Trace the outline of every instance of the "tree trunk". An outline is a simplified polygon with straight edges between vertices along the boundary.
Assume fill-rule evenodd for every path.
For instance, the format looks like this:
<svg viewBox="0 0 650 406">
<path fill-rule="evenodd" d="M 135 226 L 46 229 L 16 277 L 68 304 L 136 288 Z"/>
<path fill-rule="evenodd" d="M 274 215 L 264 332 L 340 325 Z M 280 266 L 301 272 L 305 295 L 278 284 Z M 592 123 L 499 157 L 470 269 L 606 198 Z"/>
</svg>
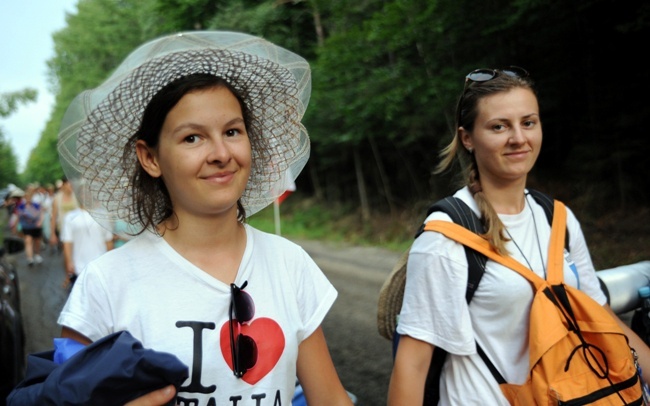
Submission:
<svg viewBox="0 0 650 406">
<path fill-rule="evenodd" d="M 312 7 L 313 18 L 314 22 L 314 26 L 317 38 L 317 43 L 319 48 L 323 46 L 324 42 L 324 33 L 322 24 L 321 17 L 316 1 L 312 0 L 310 3 Z"/>
<path fill-rule="evenodd" d="M 390 209 L 391 215 L 395 215 L 396 211 L 395 210 L 394 201 L 388 177 L 386 175 L 381 156 L 375 141 L 372 137 L 368 137 L 372 152 L 375 159 L 380 177 L 384 194 Z"/>
<path fill-rule="evenodd" d="M 308 163 L 309 171 L 315 198 L 320 201 L 323 200 L 324 193 L 323 192 L 315 165 L 312 158 Z"/>
<path fill-rule="evenodd" d="M 355 169 L 361 209 L 362 219 L 365 222 L 370 220 L 370 211 L 367 194 L 361 163 L 361 159 L 359 153 L 358 147 L 355 147 L 353 153 Z"/>
</svg>

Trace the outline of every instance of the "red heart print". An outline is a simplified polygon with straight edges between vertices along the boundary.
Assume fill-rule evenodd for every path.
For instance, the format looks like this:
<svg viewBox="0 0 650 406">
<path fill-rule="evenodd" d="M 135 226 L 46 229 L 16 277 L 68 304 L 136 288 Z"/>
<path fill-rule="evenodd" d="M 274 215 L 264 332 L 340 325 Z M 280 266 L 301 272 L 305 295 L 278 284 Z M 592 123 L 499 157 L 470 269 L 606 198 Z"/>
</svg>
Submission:
<svg viewBox="0 0 650 406">
<path fill-rule="evenodd" d="M 245 373 L 241 379 L 252 385 L 256 383 L 268 374 L 277 363 L 284 350 L 285 344 L 285 340 L 283 332 L 279 325 L 273 320 L 269 318 L 259 318 L 254 320 L 249 324 L 244 324 L 240 325 L 240 332 L 245 335 L 250 337 L 256 342 L 258 350 L 258 356 L 257 363 Z M 222 326 L 220 333 L 220 346 L 223 357 L 232 371 L 233 368 L 230 342 L 229 323 L 227 320 Z"/>
</svg>

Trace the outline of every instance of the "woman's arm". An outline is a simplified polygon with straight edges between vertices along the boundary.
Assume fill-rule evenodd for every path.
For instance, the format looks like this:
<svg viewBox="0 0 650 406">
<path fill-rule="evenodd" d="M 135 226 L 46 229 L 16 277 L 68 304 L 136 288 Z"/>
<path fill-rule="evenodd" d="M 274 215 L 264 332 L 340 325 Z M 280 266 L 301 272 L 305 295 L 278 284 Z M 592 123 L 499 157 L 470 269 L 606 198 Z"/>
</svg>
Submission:
<svg viewBox="0 0 650 406">
<path fill-rule="evenodd" d="M 64 282 L 65 288 L 70 281 L 70 277 L 75 274 L 75 267 L 73 261 L 73 250 L 74 248 L 72 242 L 63 242 L 64 269 L 66 276 Z M 68 338 L 74 338 L 73 336 Z"/>
<path fill-rule="evenodd" d="M 413 338 L 409 336 L 401 336 L 399 342 L 389 386 L 388 397 L 388 406 L 422 405 L 423 401 L 425 384 L 433 353 L 434 347 L 430 344 Z"/>
<path fill-rule="evenodd" d="M 612 315 L 626 335 L 629 341 L 629 346 L 635 350 L 638 356 L 638 362 L 643 372 L 643 378 L 646 383 L 650 384 L 650 349 L 646 343 L 625 323 L 618 317 L 608 305 L 604 305 L 605 309 Z"/>
<path fill-rule="evenodd" d="M 61 337 L 64 338 L 69 338 L 74 340 L 84 345 L 88 345 L 92 343 L 92 340 L 91 340 L 85 336 L 78 332 L 74 330 L 64 326 L 62 328 Z"/>
<path fill-rule="evenodd" d="M 50 238 L 50 243 L 53 244 L 57 244 L 58 240 L 56 234 L 56 230 L 57 230 L 56 226 L 58 213 L 58 206 L 56 197 L 53 199 L 50 220 L 50 231 L 51 229 Z"/>
<path fill-rule="evenodd" d="M 163 406 L 168 404 L 172 399 L 175 395 L 175 389 L 173 385 L 169 385 L 161 389 L 151 392 L 136 399 L 127 403 L 125 406 Z"/>
<path fill-rule="evenodd" d="M 297 371 L 298 379 L 303 388 L 307 403 L 311 406 L 323 406 L 352 405 L 352 401 L 342 385 L 334 366 L 321 327 L 319 327 L 314 333 L 300 344 L 297 365 Z"/>
</svg>

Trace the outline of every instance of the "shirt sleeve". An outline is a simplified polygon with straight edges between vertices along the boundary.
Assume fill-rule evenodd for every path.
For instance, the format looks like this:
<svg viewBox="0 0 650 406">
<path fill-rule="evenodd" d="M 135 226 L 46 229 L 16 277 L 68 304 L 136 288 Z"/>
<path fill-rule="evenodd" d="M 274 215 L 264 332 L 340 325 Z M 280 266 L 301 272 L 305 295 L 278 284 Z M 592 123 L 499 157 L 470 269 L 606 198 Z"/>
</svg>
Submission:
<svg viewBox="0 0 650 406">
<path fill-rule="evenodd" d="M 586 293 L 601 305 L 607 304 L 607 298 L 601 288 L 590 254 L 586 241 L 579 222 L 571 210 L 567 207 L 567 225 L 569 236 L 569 255 L 575 266 L 579 276 L 580 290 Z"/>
<path fill-rule="evenodd" d="M 72 242 L 72 236 L 70 224 L 73 218 L 74 214 L 75 213 L 69 213 L 64 216 L 63 224 L 60 231 L 60 240 L 63 242 Z"/>
<path fill-rule="evenodd" d="M 298 248 L 299 250 L 300 265 L 297 289 L 298 301 L 298 308 L 299 316 L 302 321 L 302 327 L 299 331 L 299 341 L 306 339 L 319 327 L 335 301 L 337 296 L 337 291 L 322 271 L 309 255 L 302 248 Z"/>
<path fill-rule="evenodd" d="M 113 333 L 110 311 L 111 307 L 106 293 L 105 284 L 97 268 L 91 262 L 86 269 L 78 278 L 58 318 L 58 324 L 67 327 L 80 333 L 89 338 L 90 340 L 95 341 L 109 334 Z"/>
<path fill-rule="evenodd" d="M 476 349 L 473 329 L 465 296 L 468 272 L 468 266 L 463 246 L 435 232 L 425 232 L 416 239 L 411 248 L 407 264 L 407 273 L 403 304 L 399 317 L 397 332 L 424 341 L 458 355 L 466 355 L 475 353 Z M 437 214 L 442 219 L 450 220 L 447 215 Z"/>
</svg>

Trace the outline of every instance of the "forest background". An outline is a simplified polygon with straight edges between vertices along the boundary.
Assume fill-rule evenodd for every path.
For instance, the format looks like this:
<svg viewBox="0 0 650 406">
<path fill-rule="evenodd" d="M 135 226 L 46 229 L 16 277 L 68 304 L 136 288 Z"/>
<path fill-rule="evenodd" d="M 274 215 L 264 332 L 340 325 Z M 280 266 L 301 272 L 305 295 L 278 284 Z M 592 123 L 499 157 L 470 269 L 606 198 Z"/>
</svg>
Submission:
<svg viewBox="0 0 650 406">
<path fill-rule="evenodd" d="M 528 184 L 566 202 L 581 219 L 597 269 L 649 259 L 650 225 L 648 166 L 650 144 L 648 126 L 648 70 L 640 62 L 649 45 L 650 3 L 640 0 L 494 0 L 483 2 L 460 0 L 78 0 L 77 11 L 66 16 L 67 27 L 54 34 L 55 55 L 48 63 L 51 85 L 56 95 L 56 105 L 23 173 L 17 173 L 16 157 L 0 131 L 0 184 L 34 182 L 53 183 L 63 175 L 56 148 L 60 120 L 74 95 L 100 84 L 136 46 L 155 37 L 181 31 L 208 29 L 240 31 L 262 36 L 309 59 L 312 69 L 312 98 L 304 121 L 313 143 L 310 161 L 297 180 L 297 191 L 281 205 L 284 233 L 299 237 L 337 239 L 405 249 L 430 203 L 456 190 L 459 180 L 450 174 L 432 176 L 439 150 L 450 141 L 456 103 L 467 73 L 476 68 L 496 68 L 514 65 L 528 69 L 538 88 L 544 132 L 543 150 Z M 0 115 L 9 115 L 19 104 L 35 99 L 29 88 L 15 93 L 0 95 Z M 250 219 L 272 229 L 271 208 Z"/>
</svg>

